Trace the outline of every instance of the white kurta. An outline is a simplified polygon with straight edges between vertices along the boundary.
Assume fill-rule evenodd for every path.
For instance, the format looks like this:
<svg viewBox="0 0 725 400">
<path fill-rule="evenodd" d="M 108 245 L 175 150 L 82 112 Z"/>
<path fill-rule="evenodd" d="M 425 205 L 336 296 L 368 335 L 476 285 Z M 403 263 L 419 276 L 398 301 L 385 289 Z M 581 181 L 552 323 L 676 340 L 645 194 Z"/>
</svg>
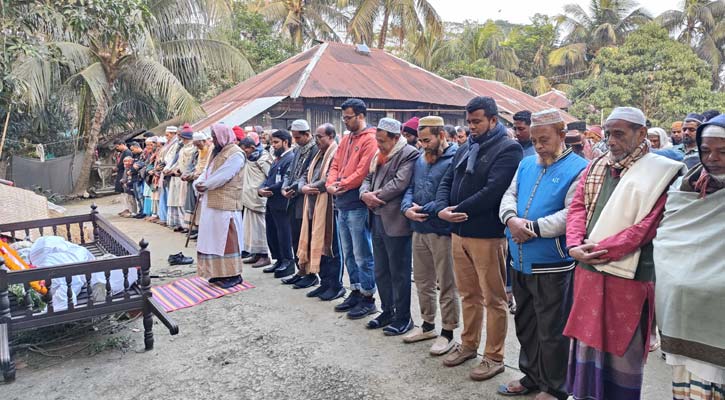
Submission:
<svg viewBox="0 0 725 400">
<path fill-rule="evenodd" d="M 203 196 L 201 202 L 201 214 L 199 226 L 199 233 L 197 243 L 197 251 L 201 253 L 223 256 L 228 233 L 229 221 L 233 221 L 237 235 L 239 249 L 244 249 L 244 243 L 243 215 L 242 211 L 226 211 L 207 207 L 207 196 Z M 223 165 L 212 173 L 209 166 L 194 183 L 194 188 L 199 183 L 203 183 L 209 191 L 221 187 L 234 177 L 244 167 L 245 159 L 241 153 L 236 153 L 227 159 Z"/>
</svg>

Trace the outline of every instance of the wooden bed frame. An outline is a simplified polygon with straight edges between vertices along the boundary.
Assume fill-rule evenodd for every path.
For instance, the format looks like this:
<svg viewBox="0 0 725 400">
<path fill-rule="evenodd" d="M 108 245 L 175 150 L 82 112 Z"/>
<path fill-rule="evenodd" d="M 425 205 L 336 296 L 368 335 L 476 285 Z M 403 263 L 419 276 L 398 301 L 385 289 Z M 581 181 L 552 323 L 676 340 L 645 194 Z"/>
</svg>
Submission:
<svg viewBox="0 0 725 400">
<path fill-rule="evenodd" d="M 9 339 L 12 332 L 39 328 L 72 322 L 110 314 L 135 311 L 140 311 L 143 315 L 144 339 L 145 350 L 152 350 L 154 345 L 153 328 L 153 314 L 168 328 L 171 335 L 176 335 L 179 331 L 178 326 L 152 297 L 148 243 L 142 239 L 138 245 L 99 214 L 95 203 L 91 208 L 90 214 L 21 222 L 0 225 L 0 233 L 12 240 L 21 240 L 37 233 L 41 236 L 50 235 L 65 236 L 69 242 L 77 228 L 81 236 L 74 241 L 87 248 L 97 257 L 106 254 L 114 254 L 115 258 L 43 268 L 10 272 L 0 269 L 0 365 L 5 383 L 15 380 L 15 366 L 9 346 Z M 68 284 L 68 302 L 66 310 L 55 311 L 49 290 L 43 299 L 48 304 L 44 312 L 32 307 L 30 282 L 41 281 L 49 288 L 53 278 L 64 278 Z M 73 276 L 82 275 L 90 282 L 92 273 L 103 272 L 106 278 L 106 301 L 91 301 L 92 289 L 90 284 L 85 286 L 75 305 L 72 303 L 71 280 Z M 122 270 L 124 278 L 124 291 L 112 297 L 109 278 L 111 270 Z M 8 287 L 13 284 L 22 284 L 26 292 L 22 308 L 9 293 Z M 138 268 L 138 282 L 131 285 L 128 280 L 128 271 L 132 268 Z M 89 231 L 86 227 L 92 228 L 92 235 Z"/>
</svg>

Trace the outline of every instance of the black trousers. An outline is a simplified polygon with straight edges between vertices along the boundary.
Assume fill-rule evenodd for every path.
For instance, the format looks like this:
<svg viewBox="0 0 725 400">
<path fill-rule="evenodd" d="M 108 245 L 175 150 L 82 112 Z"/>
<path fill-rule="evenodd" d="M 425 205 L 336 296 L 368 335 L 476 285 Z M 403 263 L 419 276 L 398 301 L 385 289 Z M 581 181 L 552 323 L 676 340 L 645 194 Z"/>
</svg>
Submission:
<svg viewBox="0 0 725 400">
<path fill-rule="evenodd" d="M 342 288 L 342 277 L 343 273 L 342 260 L 340 250 L 339 238 L 336 226 L 337 214 L 337 210 L 334 211 L 333 231 L 332 252 L 332 256 L 322 255 L 319 276 L 322 287 L 334 289 L 338 289 Z"/>
<path fill-rule="evenodd" d="M 294 261 L 292 250 L 292 237 L 289 218 L 286 210 L 275 210 L 267 208 L 265 215 L 267 243 L 273 259 L 280 260 Z"/>
<path fill-rule="evenodd" d="M 524 274 L 512 269 L 513 292 L 517 305 L 515 317 L 516 333 L 521 346 L 519 361 L 520 370 L 526 375 L 520 380 L 523 386 L 551 394 L 559 399 L 567 399 L 566 382 L 570 339 L 562 335 L 571 309 L 574 271 L 545 274 Z"/>
<path fill-rule="evenodd" d="M 299 241 L 302 227 L 302 218 L 296 218 L 296 212 L 294 203 L 290 202 L 287 213 L 289 221 L 291 232 L 291 240 L 293 251 L 293 258 L 297 264 L 297 254 L 299 245 Z"/>
<path fill-rule="evenodd" d="M 393 315 L 396 322 L 406 322 L 410 320 L 411 287 L 412 261 L 412 236 L 392 237 L 385 234 L 377 216 L 373 224 L 378 226 L 373 228 L 372 240 L 375 269 L 375 278 L 383 312 Z"/>
</svg>

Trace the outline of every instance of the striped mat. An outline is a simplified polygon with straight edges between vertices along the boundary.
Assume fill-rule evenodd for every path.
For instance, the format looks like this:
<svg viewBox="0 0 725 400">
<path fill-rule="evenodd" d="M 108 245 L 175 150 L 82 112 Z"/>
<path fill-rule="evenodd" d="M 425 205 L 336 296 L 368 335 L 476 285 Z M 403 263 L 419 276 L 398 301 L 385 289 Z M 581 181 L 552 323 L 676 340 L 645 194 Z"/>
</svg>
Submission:
<svg viewBox="0 0 725 400">
<path fill-rule="evenodd" d="M 208 300 L 215 299 L 230 294 L 253 288 L 255 286 L 245 281 L 241 284 L 228 289 L 224 289 L 209 283 L 201 277 L 196 276 L 191 278 L 183 278 L 165 285 L 152 287 L 153 298 L 163 307 L 166 312 L 169 312 L 194 306 Z"/>
</svg>

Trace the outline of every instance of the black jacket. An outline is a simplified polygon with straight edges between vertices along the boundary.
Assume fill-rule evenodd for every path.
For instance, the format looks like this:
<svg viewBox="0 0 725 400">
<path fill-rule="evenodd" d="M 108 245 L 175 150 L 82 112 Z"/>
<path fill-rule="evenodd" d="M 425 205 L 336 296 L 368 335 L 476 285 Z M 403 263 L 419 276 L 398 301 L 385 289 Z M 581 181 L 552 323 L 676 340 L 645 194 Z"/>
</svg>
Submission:
<svg viewBox="0 0 725 400">
<path fill-rule="evenodd" d="M 468 220 L 462 223 L 452 224 L 452 233 L 462 237 L 479 238 L 503 238 L 505 226 L 501 222 L 498 215 L 501 199 L 511 182 L 524 153 L 520 145 L 506 134 L 505 127 L 499 123 L 493 130 L 478 140 L 480 147 L 472 173 L 466 173 L 467 161 L 473 136 L 459 148 L 448 170 L 442 179 L 436 195 L 436 208 L 438 212 L 449 206 L 457 206 L 455 212 L 468 213 Z"/>
<path fill-rule="evenodd" d="M 288 206 L 288 199 L 281 194 L 284 178 L 294 158 L 294 153 L 289 151 L 279 159 L 273 162 L 266 180 L 262 185 L 261 188 L 267 188 L 273 192 L 273 195 L 267 199 L 267 210 L 285 211 Z"/>
</svg>

